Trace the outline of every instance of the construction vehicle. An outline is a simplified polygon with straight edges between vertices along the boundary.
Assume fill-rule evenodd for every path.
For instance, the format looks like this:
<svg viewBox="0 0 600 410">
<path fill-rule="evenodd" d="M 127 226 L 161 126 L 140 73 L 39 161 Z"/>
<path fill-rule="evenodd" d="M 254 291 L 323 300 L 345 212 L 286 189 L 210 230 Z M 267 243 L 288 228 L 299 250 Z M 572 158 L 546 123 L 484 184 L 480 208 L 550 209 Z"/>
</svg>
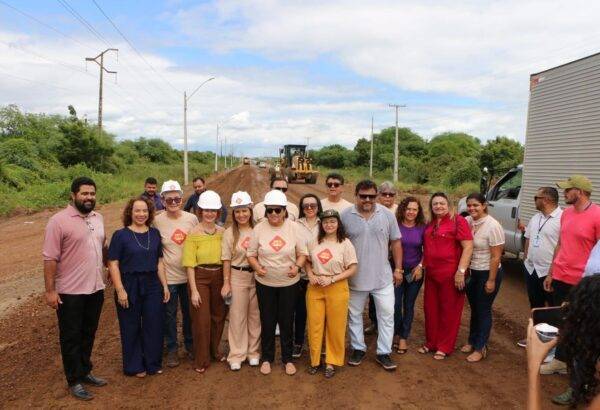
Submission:
<svg viewBox="0 0 600 410">
<path fill-rule="evenodd" d="M 278 163 L 270 169 L 270 174 L 272 179 L 278 176 L 283 176 L 289 183 L 301 180 L 308 184 L 315 184 L 318 176 L 318 171 L 314 170 L 311 157 L 310 159 L 306 152 L 306 145 L 286 145 L 278 151 L 280 157 Z"/>
<path fill-rule="evenodd" d="M 243 164 L 246 165 L 250 165 L 250 158 L 246 157 L 244 157 L 243 160 Z"/>
</svg>

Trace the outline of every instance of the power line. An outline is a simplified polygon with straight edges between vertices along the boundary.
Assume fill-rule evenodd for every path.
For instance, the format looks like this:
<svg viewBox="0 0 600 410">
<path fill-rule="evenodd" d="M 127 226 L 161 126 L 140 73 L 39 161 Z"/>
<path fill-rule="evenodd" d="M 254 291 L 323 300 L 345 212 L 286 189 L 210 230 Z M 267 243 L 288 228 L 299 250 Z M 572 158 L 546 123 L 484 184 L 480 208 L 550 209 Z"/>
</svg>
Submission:
<svg viewBox="0 0 600 410">
<path fill-rule="evenodd" d="M 92 0 L 92 1 L 98 9 L 110 23 L 119 34 L 136 53 L 150 68 L 153 71 L 167 84 L 175 91 L 178 93 L 181 92 L 172 84 L 159 72 L 148 62 L 145 58 L 135 47 L 117 26 L 113 21 L 104 11 L 96 1 L 97 0 Z"/>
<path fill-rule="evenodd" d="M 82 16 L 65 0 L 57 0 L 63 7 L 89 31 L 100 41 L 105 43 L 109 47 L 111 46 L 106 39 Z"/>
<path fill-rule="evenodd" d="M 55 88 L 61 90 L 72 92 L 76 92 L 74 90 L 58 86 L 48 83 L 38 81 L 8 73 L 2 70 L 0 70 L 0 74 L 1 73 L 6 76 L 20 80 L 49 87 Z"/>
</svg>

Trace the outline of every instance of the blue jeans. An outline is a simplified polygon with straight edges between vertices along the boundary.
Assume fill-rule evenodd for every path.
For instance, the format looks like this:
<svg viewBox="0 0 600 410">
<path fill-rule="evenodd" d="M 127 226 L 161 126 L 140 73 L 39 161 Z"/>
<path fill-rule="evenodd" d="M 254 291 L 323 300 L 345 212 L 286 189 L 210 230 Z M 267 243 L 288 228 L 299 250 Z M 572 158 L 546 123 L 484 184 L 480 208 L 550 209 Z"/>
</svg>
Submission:
<svg viewBox="0 0 600 410">
<path fill-rule="evenodd" d="M 164 331 L 166 347 L 168 352 L 178 351 L 177 328 L 177 310 L 179 301 L 182 314 L 184 344 L 187 351 L 192 353 L 193 349 L 193 341 L 189 308 L 189 298 L 187 288 L 187 283 L 182 284 L 168 285 L 170 293 L 170 300 L 166 305 L 165 314 Z"/>
<path fill-rule="evenodd" d="M 485 284 L 489 276 L 489 270 L 471 270 L 471 277 L 470 281 L 466 287 L 466 292 L 471 310 L 470 329 L 468 343 L 472 345 L 475 350 L 482 350 L 487 344 L 492 327 L 492 304 L 499 290 L 503 274 L 501 267 L 497 273 L 495 290 L 489 295 L 485 290 Z"/>
<path fill-rule="evenodd" d="M 406 280 L 407 275 L 412 271 L 409 269 L 404 269 L 404 279 L 401 285 L 395 288 L 394 321 L 394 335 L 398 336 L 402 339 L 408 339 L 410 333 L 414 315 L 414 307 L 418 294 L 423 283 L 423 279 L 409 283 Z"/>
</svg>

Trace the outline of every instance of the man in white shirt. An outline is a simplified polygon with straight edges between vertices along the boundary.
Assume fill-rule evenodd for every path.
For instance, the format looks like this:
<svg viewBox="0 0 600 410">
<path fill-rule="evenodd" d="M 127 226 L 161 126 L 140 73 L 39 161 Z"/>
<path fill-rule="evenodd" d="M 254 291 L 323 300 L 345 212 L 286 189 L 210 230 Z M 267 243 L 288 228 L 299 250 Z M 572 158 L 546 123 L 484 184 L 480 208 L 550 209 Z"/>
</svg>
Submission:
<svg viewBox="0 0 600 410">
<path fill-rule="evenodd" d="M 527 290 L 531 309 L 551 305 L 551 294 L 544 290 L 543 283 L 552 263 L 554 252 L 558 242 L 560 231 L 560 222 L 562 210 L 558 205 L 559 195 L 557 190 L 552 187 L 543 187 L 538 189 L 534 197 L 535 205 L 538 212 L 530 219 L 525 232 L 525 258 L 524 262 Z M 525 347 L 526 341 L 522 340 L 518 342 L 519 346 Z"/>
<path fill-rule="evenodd" d="M 347 208 L 352 207 L 352 203 L 342 198 L 342 195 L 344 191 L 344 177 L 337 173 L 330 173 L 326 179 L 326 185 L 328 189 L 328 197 L 321 200 L 321 204 L 324 211 L 328 209 L 333 209 L 340 213 Z"/>
</svg>

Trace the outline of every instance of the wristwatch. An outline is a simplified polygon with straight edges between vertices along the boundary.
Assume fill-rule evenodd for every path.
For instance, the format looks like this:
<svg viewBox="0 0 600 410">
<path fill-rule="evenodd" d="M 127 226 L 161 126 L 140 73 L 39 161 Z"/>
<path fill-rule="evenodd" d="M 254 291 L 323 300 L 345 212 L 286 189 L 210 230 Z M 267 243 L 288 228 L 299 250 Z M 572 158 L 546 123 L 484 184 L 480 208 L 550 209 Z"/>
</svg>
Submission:
<svg viewBox="0 0 600 410">
<path fill-rule="evenodd" d="M 394 272 L 401 272 L 402 270 L 400 268 L 396 268 L 395 267 Z"/>
</svg>

